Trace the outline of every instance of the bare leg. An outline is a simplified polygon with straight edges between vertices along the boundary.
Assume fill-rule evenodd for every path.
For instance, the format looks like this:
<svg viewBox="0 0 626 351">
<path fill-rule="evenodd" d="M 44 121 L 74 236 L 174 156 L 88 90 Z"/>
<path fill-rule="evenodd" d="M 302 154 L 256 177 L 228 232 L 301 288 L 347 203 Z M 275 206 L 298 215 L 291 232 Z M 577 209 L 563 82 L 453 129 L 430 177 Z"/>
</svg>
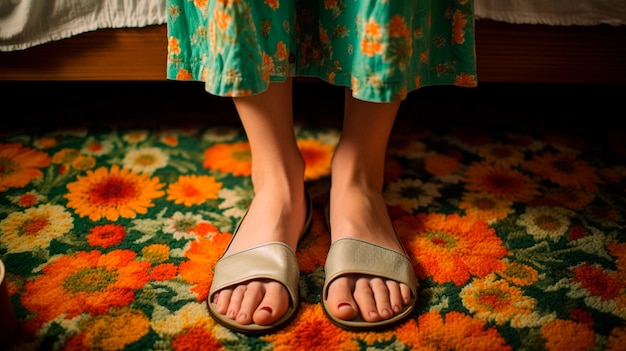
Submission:
<svg viewBox="0 0 626 351">
<path fill-rule="evenodd" d="M 332 161 L 332 176 L 330 198 L 330 216 L 331 242 L 343 237 L 359 238 L 403 253 L 402 247 L 395 234 L 382 194 L 385 156 L 389 137 L 401 101 L 390 103 L 370 103 L 352 98 L 350 93 L 347 89 L 343 130 Z M 409 287 L 391 280 L 385 280 L 378 277 L 359 275 L 340 277 L 329 286 L 328 300 L 332 315 L 349 321 L 360 313 L 363 320 L 371 322 L 389 319 L 401 311 L 404 305 L 408 304 L 411 296 Z"/>
<path fill-rule="evenodd" d="M 272 83 L 267 91 L 255 96 L 234 98 L 234 102 L 251 146 L 253 163 L 252 170 L 252 179 L 255 195 L 247 214 L 229 248 L 228 254 L 271 241 L 278 241 L 286 243 L 295 251 L 305 219 L 306 209 L 304 194 L 304 173 L 305 165 L 295 140 L 292 113 L 292 82 L 290 78 L 286 83 Z M 222 290 L 213 298 L 219 312 L 242 324 L 249 324 L 253 322 L 260 325 L 268 325 L 280 318 L 287 310 L 289 303 L 288 291 L 279 282 L 257 280 Z"/>
</svg>

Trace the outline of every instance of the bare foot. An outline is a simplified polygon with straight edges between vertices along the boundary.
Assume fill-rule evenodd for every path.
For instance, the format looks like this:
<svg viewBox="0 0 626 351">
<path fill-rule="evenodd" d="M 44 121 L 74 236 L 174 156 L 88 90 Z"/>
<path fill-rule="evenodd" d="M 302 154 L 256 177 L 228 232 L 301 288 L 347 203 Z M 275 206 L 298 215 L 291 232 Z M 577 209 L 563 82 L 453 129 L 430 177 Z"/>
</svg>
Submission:
<svg viewBox="0 0 626 351">
<path fill-rule="evenodd" d="M 289 194 L 284 195 L 269 190 L 257 193 L 246 215 L 235 234 L 224 257 L 258 245 L 270 242 L 281 242 L 286 244 L 295 252 L 297 244 L 305 222 L 306 210 L 305 195 L 293 196 Z M 254 323 L 260 325 L 270 325 L 282 317 L 288 309 L 290 304 L 290 296 L 285 286 L 276 281 L 264 279 L 249 281 L 220 290 L 211 297 L 211 301 L 215 304 L 217 312 L 241 324 L 245 325 Z M 303 194 L 303 191 L 297 193 Z"/>
<path fill-rule="evenodd" d="M 345 320 L 351 320 L 360 315 L 363 320 L 369 322 L 376 322 L 392 318 L 403 310 L 404 306 L 408 305 L 411 299 L 411 291 L 409 287 L 396 281 L 368 275 L 351 274 L 340 277 L 333 281 L 329 287 L 327 298 L 330 311 L 335 317 Z M 330 215 L 331 241 L 334 242 L 341 238 L 356 238 L 404 253 L 403 248 L 396 235 L 392 226 L 382 194 L 357 188 L 331 190 Z"/>
</svg>

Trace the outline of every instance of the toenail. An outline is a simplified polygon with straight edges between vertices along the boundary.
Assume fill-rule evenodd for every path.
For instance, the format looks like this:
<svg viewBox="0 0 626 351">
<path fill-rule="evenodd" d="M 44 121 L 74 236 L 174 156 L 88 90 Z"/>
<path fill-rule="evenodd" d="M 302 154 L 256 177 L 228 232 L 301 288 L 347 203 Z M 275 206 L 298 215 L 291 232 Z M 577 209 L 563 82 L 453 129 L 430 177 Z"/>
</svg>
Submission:
<svg viewBox="0 0 626 351">
<path fill-rule="evenodd" d="M 387 318 L 392 314 L 388 311 L 390 310 L 384 309 L 383 308 L 381 315 L 382 313 L 382 317 Z"/>
<path fill-rule="evenodd" d="M 348 307 L 352 308 L 352 307 L 349 303 L 345 302 L 341 303 L 340 303 L 337 308 L 340 309 L 344 307 Z"/>
<path fill-rule="evenodd" d="M 370 317 L 374 319 L 379 317 L 378 313 L 376 311 L 372 311 L 369 313 Z"/>
<path fill-rule="evenodd" d="M 270 314 L 272 313 L 272 309 L 268 306 L 264 306 L 259 309 L 267 312 Z"/>
<path fill-rule="evenodd" d="M 401 312 L 401 307 L 397 305 L 394 305 L 393 308 L 394 312 L 397 313 Z"/>
</svg>

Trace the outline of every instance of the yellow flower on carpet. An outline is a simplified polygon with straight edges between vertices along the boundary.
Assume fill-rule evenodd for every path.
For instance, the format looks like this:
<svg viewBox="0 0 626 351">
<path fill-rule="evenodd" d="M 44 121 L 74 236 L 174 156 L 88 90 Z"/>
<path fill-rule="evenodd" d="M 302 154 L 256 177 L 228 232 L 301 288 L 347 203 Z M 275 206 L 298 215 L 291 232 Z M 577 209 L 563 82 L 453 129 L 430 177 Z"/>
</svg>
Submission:
<svg viewBox="0 0 626 351">
<path fill-rule="evenodd" d="M 8 199 L 13 203 L 21 207 L 26 208 L 31 207 L 38 203 L 47 202 L 47 197 L 41 194 L 37 190 L 32 190 L 21 194 L 11 195 L 7 195 L 7 199 Z"/>
<path fill-rule="evenodd" d="M 212 170 L 227 173 L 231 173 L 236 176 L 251 176 L 251 171 L 252 163 L 250 147 L 249 143 L 243 141 L 230 144 L 224 143 L 218 143 L 204 150 L 204 156 L 203 167 Z"/>
<path fill-rule="evenodd" d="M 159 182 L 159 178 L 152 178 L 145 174 L 139 174 L 126 169 L 120 169 L 118 165 L 113 165 L 109 171 L 106 167 L 101 167 L 93 171 L 87 171 L 87 176 L 78 176 L 77 181 L 67 184 L 68 193 L 64 197 L 68 199 L 67 207 L 72 208 L 82 217 L 88 216 L 90 220 L 95 221 L 105 218 L 111 221 L 116 221 L 120 216 L 126 218 L 135 218 L 137 213 L 142 214 L 147 213 L 147 209 L 154 206 L 153 199 L 161 197 L 165 193 L 160 189 L 165 185 Z"/>
<path fill-rule="evenodd" d="M 138 130 L 132 130 L 127 132 L 122 135 L 122 139 L 132 144 L 136 144 L 146 140 L 149 134 L 150 133 L 146 130 L 136 129 Z"/>
<path fill-rule="evenodd" d="M 11 253 L 35 251 L 47 248 L 52 240 L 63 236 L 74 228 L 73 219 L 70 213 L 68 213 L 62 205 L 43 204 L 36 207 L 29 208 L 22 212 L 13 212 L 0 222 L 0 240 L 6 247 L 8 252 Z"/>
<path fill-rule="evenodd" d="M 195 285 L 190 289 L 198 295 L 198 301 L 203 301 L 207 298 L 209 290 L 213 277 L 213 270 L 217 262 L 222 255 L 229 243 L 232 236 L 231 234 L 221 233 L 223 234 L 214 235 L 210 237 L 202 237 L 190 242 L 188 249 L 185 251 L 184 256 L 187 260 L 180 263 L 179 268 L 179 273 L 184 280 Z"/>
<path fill-rule="evenodd" d="M 456 311 L 450 312 L 443 316 L 437 311 L 431 311 L 420 315 L 417 322 L 411 320 L 396 328 L 396 335 L 401 342 L 416 350 L 464 350 L 471 351 L 475 350 L 508 351 L 513 349 L 495 328 L 486 326 L 484 322 Z"/>
<path fill-rule="evenodd" d="M 512 202 L 499 199 L 490 193 L 480 192 L 482 193 L 464 192 L 458 207 L 465 210 L 466 215 L 471 216 L 476 216 L 491 224 L 497 221 L 505 218 L 509 215 L 514 213 L 512 206 Z"/>
<path fill-rule="evenodd" d="M 142 248 L 141 251 L 143 258 L 153 263 L 160 263 L 164 262 L 168 260 L 170 256 L 170 246 L 163 244 L 153 244 Z"/>
<path fill-rule="evenodd" d="M 50 157 L 44 152 L 25 147 L 18 143 L 13 143 L 9 144 L 0 144 L 0 191 L 4 191 L 8 188 L 15 187 L 21 188 L 29 184 L 33 179 L 42 177 L 43 173 L 38 168 L 46 167 L 50 165 Z"/>
<path fill-rule="evenodd" d="M 115 224 L 107 223 L 108 224 L 100 225 L 96 226 L 90 229 L 90 233 L 86 237 L 91 247 L 92 246 L 99 246 L 105 248 L 120 244 L 126 236 L 127 232 L 125 227 L 119 224 Z"/>
<path fill-rule="evenodd" d="M 484 277 L 493 272 L 498 272 L 504 269 L 505 265 L 502 260 L 509 252 L 495 232 L 486 222 L 476 217 L 430 213 L 418 213 L 418 215 L 401 217 L 393 222 L 398 234 L 403 240 L 410 256 L 415 257 L 414 262 L 416 273 L 419 277 L 424 278 L 431 276 L 436 283 L 453 282 L 456 286 L 461 286 L 469 280 L 472 275 L 480 277 Z"/>
<path fill-rule="evenodd" d="M 212 331 L 216 325 L 212 318 L 208 314 L 205 303 L 197 303 L 191 302 L 185 304 L 181 309 L 157 319 L 153 318 L 152 325 L 152 329 L 160 335 L 172 340 L 172 349 L 177 350 L 220 350 L 224 348 L 215 337 Z"/>
<path fill-rule="evenodd" d="M 85 331 L 70 339 L 65 346 L 65 350 L 81 350 L 85 349 L 94 350 L 122 350 L 129 345 L 139 340 L 150 332 L 150 321 L 143 311 L 129 308 L 121 308 L 119 309 L 112 309 L 106 314 L 100 316 L 96 316 L 81 323 L 80 328 Z"/>
<path fill-rule="evenodd" d="M 272 344 L 272 351 L 279 351 L 306 350 L 313 351 L 333 350 L 352 351 L 356 351 L 361 350 L 356 339 L 356 334 L 344 330 L 332 324 L 323 312 L 320 304 L 315 304 L 301 303 L 301 308 L 299 313 L 292 323 L 285 328 L 277 332 L 263 337 L 264 340 Z"/>
<path fill-rule="evenodd" d="M 590 329 L 587 325 L 568 320 L 557 320 L 559 319 L 546 323 L 541 328 L 541 335 L 546 341 L 545 346 L 547 350 L 559 351 L 563 350 L 572 351 L 578 351 L 591 350 L 594 348 L 596 338 L 594 330 Z"/>
<path fill-rule="evenodd" d="M 534 299 L 523 295 L 523 293 L 519 288 L 512 286 L 505 280 L 495 280 L 495 275 L 491 274 L 482 279 L 475 279 L 461 290 L 460 296 L 464 305 L 476 318 L 490 322 L 494 322 L 498 325 L 503 325 L 508 321 L 515 317 L 532 314 L 533 310 L 538 302 Z"/>
<path fill-rule="evenodd" d="M 597 184 L 602 184 L 603 182 L 594 169 L 586 160 L 578 159 L 573 155 L 561 153 L 557 154 L 549 152 L 542 155 L 534 155 L 532 159 L 524 164 L 524 167 L 541 177 L 551 181 L 556 184 L 563 186 L 572 186 L 595 192 L 598 190 Z"/>
<path fill-rule="evenodd" d="M 128 151 L 122 161 L 123 167 L 138 173 L 152 174 L 158 169 L 167 166 L 169 157 L 162 149 L 155 147 L 141 147 L 143 148 L 132 149 Z"/>
<path fill-rule="evenodd" d="M 34 321 L 38 324 L 45 323 L 62 315 L 67 319 L 73 318 L 83 313 L 98 315 L 104 314 L 112 307 L 122 307 L 127 306 L 135 300 L 135 290 L 142 288 L 149 281 L 148 272 L 151 263 L 135 260 L 137 253 L 127 250 L 117 250 L 106 254 L 97 251 L 79 252 L 73 255 L 63 255 L 55 258 L 42 268 L 43 274 L 25 284 L 21 300 L 23 307 L 33 315 Z"/>
<path fill-rule="evenodd" d="M 400 207 L 407 213 L 411 213 L 421 207 L 426 207 L 434 201 L 434 199 L 442 196 L 438 189 L 442 188 L 440 184 L 423 182 L 419 179 L 400 179 L 398 180 L 387 184 L 387 185 L 383 195 L 387 204 L 390 205 L 396 205 Z"/>
<path fill-rule="evenodd" d="M 54 153 L 51 158 L 51 163 L 56 164 L 70 164 L 74 159 L 80 155 L 80 151 L 78 149 L 72 148 L 64 148 Z"/>
<path fill-rule="evenodd" d="M 204 203 L 208 200 L 214 200 L 218 198 L 218 193 L 222 186 L 222 183 L 216 181 L 215 177 L 204 175 L 180 175 L 177 181 L 169 186 L 167 190 L 167 200 L 173 201 L 177 204 L 183 204 L 186 206 L 200 205 Z"/>
<path fill-rule="evenodd" d="M 463 180 L 466 184 L 466 190 L 473 192 L 484 192 L 492 194 L 495 197 L 505 201 L 518 202 L 526 202 L 531 200 L 540 193 L 537 191 L 538 184 L 532 181 L 529 177 L 514 169 L 491 165 L 484 162 L 480 163 L 474 163 L 468 166 L 465 171 Z"/>
<path fill-rule="evenodd" d="M 331 161 L 334 151 L 334 145 L 326 144 L 319 140 L 311 139 L 299 139 L 297 143 L 306 165 L 305 174 L 305 180 L 319 179 L 330 174 L 330 169 Z"/>
</svg>

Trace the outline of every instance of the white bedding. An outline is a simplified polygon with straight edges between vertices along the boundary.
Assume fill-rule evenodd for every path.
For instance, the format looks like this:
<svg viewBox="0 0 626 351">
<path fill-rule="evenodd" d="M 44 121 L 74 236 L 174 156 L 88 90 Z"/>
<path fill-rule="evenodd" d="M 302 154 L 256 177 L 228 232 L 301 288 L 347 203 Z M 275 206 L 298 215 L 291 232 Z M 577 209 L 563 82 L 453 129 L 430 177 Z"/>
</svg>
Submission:
<svg viewBox="0 0 626 351">
<path fill-rule="evenodd" d="M 20 50 L 48 42 L 66 38 L 89 31 L 106 28 L 141 27 L 149 25 L 166 23 L 166 0 L 0 0 L 0 51 L 9 51 Z"/>
<path fill-rule="evenodd" d="M 0 0 L 0 51 L 10 51 L 21 50 L 48 42 L 62 39 L 86 32 L 104 28 L 142 27 L 147 25 L 162 24 L 166 22 L 166 0 Z M 487 19 L 520 24 L 575 25 L 587 25 L 608 24 L 617 26 L 626 24 L 626 0 L 475 0 L 476 19 Z"/>
</svg>

